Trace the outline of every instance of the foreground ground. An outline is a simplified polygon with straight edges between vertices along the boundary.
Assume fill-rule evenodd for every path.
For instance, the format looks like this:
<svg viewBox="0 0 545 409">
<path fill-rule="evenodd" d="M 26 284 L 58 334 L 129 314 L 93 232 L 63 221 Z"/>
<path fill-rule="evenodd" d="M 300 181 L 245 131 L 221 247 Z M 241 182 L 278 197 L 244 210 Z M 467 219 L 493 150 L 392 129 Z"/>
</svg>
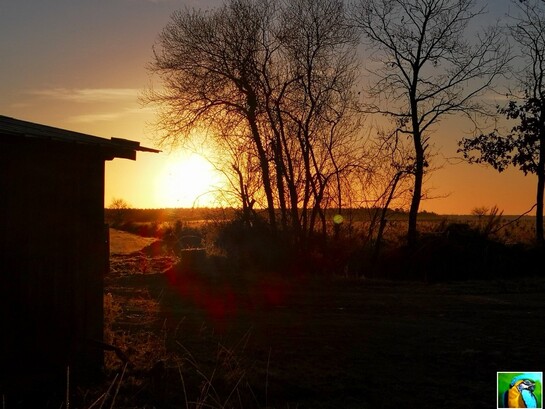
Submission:
<svg viewBox="0 0 545 409">
<path fill-rule="evenodd" d="M 498 371 L 542 371 L 545 367 L 545 279 L 530 278 L 506 280 L 433 284 L 366 281 L 341 278 L 324 279 L 305 276 L 236 275 L 228 277 L 216 268 L 201 272 L 171 269 L 173 260 L 151 245 L 145 252 L 118 251 L 111 255 L 112 272 L 106 280 L 106 291 L 117 309 L 110 328 L 115 343 L 122 343 L 134 363 L 117 400 L 118 407 L 197 407 L 198 401 L 206 407 L 313 408 L 495 408 L 497 400 L 496 375 Z M 110 357 L 112 375 L 123 366 Z"/>
</svg>

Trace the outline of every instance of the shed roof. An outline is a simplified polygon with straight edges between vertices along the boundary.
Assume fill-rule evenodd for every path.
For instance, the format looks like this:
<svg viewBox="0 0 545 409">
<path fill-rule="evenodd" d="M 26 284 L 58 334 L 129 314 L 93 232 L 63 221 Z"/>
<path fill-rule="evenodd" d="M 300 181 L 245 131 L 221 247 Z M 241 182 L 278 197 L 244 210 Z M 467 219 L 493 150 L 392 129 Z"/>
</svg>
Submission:
<svg viewBox="0 0 545 409">
<path fill-rule="evenodd" d="M 37 139 L 62 143 L 69 143 L 89 146 L 98 148 L 103 152 L 105 161 L 117 157 L 135 160 L 136 156 L 136 151 L 155 152 L 156 153 L 161 151 L 141 146 L 139 142 L 135 141 L 118 138 L 114 138 L 108 139 L 96 136 L 30 122 L 0 115 L 0 138 L 10 137 L 19 138 Z"/>
</svg>

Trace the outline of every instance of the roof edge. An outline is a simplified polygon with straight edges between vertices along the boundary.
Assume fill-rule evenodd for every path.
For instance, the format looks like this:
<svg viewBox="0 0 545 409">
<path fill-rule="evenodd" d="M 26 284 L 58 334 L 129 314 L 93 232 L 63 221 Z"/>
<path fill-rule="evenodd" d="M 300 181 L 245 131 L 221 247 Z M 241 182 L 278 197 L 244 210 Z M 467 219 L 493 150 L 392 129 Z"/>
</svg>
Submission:
<svg viewBox="0 0 545 409">
<path fill-rule="evenodd" d="M 104 160 L 110 160 L 116 158 L 136 159 L 136 151 L 158 153 L 162 151 L 155 149 L 141 146 L 140 142 L 121 138 L 113 137 L 109 139 L 92 135 L 22 120 L 0 115 L 0 135 L 12 137 L 16 137 L 32 139 L 32 138 L 61 143 L 69 143 L 93 146 L 97 147 L 104 151 Z"/>
</svg>

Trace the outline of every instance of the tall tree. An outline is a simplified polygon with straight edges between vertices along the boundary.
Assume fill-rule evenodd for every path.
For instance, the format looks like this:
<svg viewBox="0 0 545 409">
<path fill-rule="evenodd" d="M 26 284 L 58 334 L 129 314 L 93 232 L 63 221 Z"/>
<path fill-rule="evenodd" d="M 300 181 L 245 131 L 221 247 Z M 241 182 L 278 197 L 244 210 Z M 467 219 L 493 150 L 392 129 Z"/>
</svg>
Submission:
<svg viewBox="0 0 545 409">
<path fill-rule="evenodd" d="M 325 215 L 324 208 L 330 201 L 331 194 L 336 196 L 337 208 L 343 205 L 337 201 L 340 193 L 338 188 L 341 174 L 346 172 L 355 159 L 353 143 L 356 128 L 351 125 L 357 122 L 353 115 L 355 96 L 354 87 L 357 76 L 356 48 L 358 43 L 357 31 L 347 23 L 345 8 L 342 0 L 294 0 L 282 2 L 280 18 L 281 22 L 278 37 L 281 41 L 281 52 L 289 72 L 274 99 L 278 121 L 270 121 L 283 137 L 278 142 L 284 153 L 284 163 L 281 167 L 282 171 L 290 169 L 290 173 L 285 173 L 285 183 L 288 188 L 293 218 L 298 216 L 303 233 L 310 234 L 319 224 L 325 232 Z M 301 212 L 295 215 L 297 208 Z"/>
<path fill-rule="evenodd" d="M 519 46 L 520 54 L 516 59 L 519 69 L 515 73 L 520 91 L 520 97 L 513 96 L 505 107 L 498 108 L 498 113 L 518 122 L 509 132 L 503 134 L 498 130 L 488 134 L 482 134 L 472 138 L 463 138 L 460 143 L 460 150 L 470 162 L 490 164 L 500 172 L 510 165 L 516 166 L 525 174 L 531 173 L 537 175 L 535 239 L 538 243 L 544 244 L 543 218 L 545 183 L 545 7 L 537 0 L 511 1 L 519 15 L 511 16 L 510 34 Z"/>
<path fill-rule="evenodd" d="M 423 190 L 423 181 L 426 170 L 432 130 L 446 115 L 483 113 L 483 107 L 477 99 L 505 69 L 508 59 L 508 54 L 499 28 L 491 27 L 478 34 L 469 31 L 469 23 L 485 11 L 475 8 L 475 0 L 356 0 L 354 6 L 354 21 L 363 33 L 372 61 L 369 66 L 378 68 L 369 70 L 376 81 L 368 90 L 369 103 L 366 112 L 385 114 L 396 122 L 398 131 L 411 137 L 414 151 L 413 164 L 411 171 L 414 181 L 407 237 L 409 245 L 417 239 L 417 218 Z"/>
<path fill-rule="evenodd" d="M 150 65 L 150 70 L 159 75 L 164 85 L 161 90 L 150 90 L 145 97 L 146 101 L 158 104 L 161 110 L 158 122 L 164 131 L 160 142 L 169 144 L 176 143 L 181 139 L 190 137 L 192 131 L 201 128 L 213 129 L 222 121 L 246 127 L 247 143 L 252 146 L 259 160 L 262 184 L 267 203 L 269 221 L 274 228 L 276 223 L 275 208 L 267 142 L 261 133 L 258 121 L 260 106 L 257 74 L 254 68 L 262 64 L 264 53 L 260 39 L 270 28 L 266 26 L 272 5 L 267 1 L 232 0 L 224 6 L 209 13 L 187 9 L 173 13 L 170 23 L 161 32 L 158 43 L 154 50 L 154 59 Z"/>
<path fill-rule="evenodd" d="M 267 0 L 228 0 L 222 7 L 204 12 L 186 9 L 173 14 L 172 19 L 160 35 L 150 70 L 161 78 L 164 88 L 150 91 L 145 100 L 159 105 L 162 110 L 158 122 L 163 131 L 163 143 L 172 144 L 188 139 L 194 129 L 207 128 L 227 155 L 231 153 L 230 180 L 248 216 L 253 202 L 260 203 L 263 196 L 271 226 L 290 227 L 303 236 L 308 236 L 321 221 L 322 231 L 326 229 L 323 207 L 330 202 L 330 195 L 339 193 L 331 186 L 351 167 L 345 162 L 356 157 L 347 155 L 356 127 L 350 125 L 358 120 L 352 116 L 357 65 L 355 58 L 358 36 L 355 28 L 348 24 L 343 0 L 289 0 L 278 2 Z M 257 162 L 262 196 L 248 187 L 250 179 L 244 170 L 254 169 Z"/>
</svg>

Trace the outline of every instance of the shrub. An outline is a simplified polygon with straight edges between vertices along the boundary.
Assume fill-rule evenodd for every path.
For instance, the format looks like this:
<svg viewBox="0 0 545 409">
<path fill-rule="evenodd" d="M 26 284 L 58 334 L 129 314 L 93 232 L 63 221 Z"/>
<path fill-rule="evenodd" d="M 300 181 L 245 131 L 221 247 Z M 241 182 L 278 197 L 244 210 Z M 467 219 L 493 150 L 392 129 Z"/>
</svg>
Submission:
<svg viewBox="0 0 545 409">
<path fill-rule="evenodd" d="M 225 223 L 219 231 L 215 241 L 216 246 L 223 250 L 226 256 L 232 263 L 236 267 L 242 269 L 249 269 L 272 270 L 279 271 L 283 270 L 292 259 L 294 252 L 293 247 L 289 245 L 291 241 L 288 233 L 275 231 L 264 221 L 257 219 L 251 224 L 247 223 L 242 218 L 238 218 Z"/>
</svg>

